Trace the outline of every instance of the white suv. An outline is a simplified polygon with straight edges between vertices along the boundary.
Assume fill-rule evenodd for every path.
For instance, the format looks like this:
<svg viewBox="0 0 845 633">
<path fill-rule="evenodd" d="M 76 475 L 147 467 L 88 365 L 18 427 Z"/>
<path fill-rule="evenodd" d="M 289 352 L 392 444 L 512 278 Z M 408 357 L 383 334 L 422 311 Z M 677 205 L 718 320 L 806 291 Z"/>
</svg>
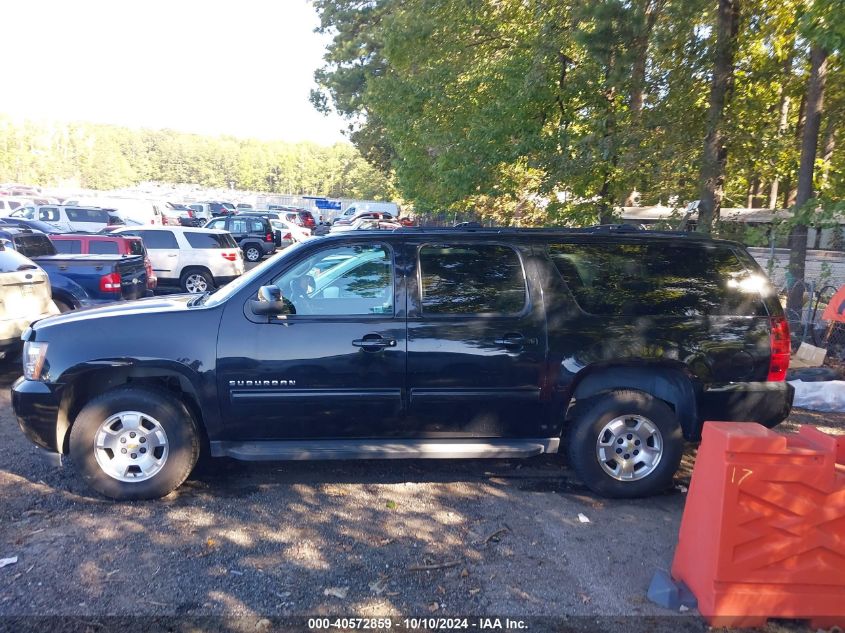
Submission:
<svg viewBox="0 0 845 633">
<path fill-rule="evenodd" d="M 146 248 L 159 284 L 178 284 L 187 293 L 202 293 L 233 280 L 244 272 L 243 254 L 229 232 L 200 228 L 150 225 L 141 227 L 121 227 L 112 233 L 140 236 Z"/>
</svg>

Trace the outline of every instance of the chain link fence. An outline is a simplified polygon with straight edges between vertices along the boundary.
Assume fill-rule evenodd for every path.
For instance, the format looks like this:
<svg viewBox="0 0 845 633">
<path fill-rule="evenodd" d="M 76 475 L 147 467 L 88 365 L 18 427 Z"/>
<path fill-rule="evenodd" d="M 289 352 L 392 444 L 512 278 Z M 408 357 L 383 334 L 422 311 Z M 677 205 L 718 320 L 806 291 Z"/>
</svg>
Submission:
<svg viewBox="0 0 845 633">
<path fill-rule="evenodd" d="M 782 303 L 785 307 L 791 297 L 801 304 L 801 309 L 786 310 L 786 317 L 789 323 L 794 349 L 804 342 L 827 349 L 829 358 L 841 361 L 845 360 L 845 323 L 835 320 L 824 320 L 823 315 L 838 287 L 827 283 L 819 283 L 812 281 L 799 281 L 789 285 L 784 285 L 779 292 Z"/>
</svg>

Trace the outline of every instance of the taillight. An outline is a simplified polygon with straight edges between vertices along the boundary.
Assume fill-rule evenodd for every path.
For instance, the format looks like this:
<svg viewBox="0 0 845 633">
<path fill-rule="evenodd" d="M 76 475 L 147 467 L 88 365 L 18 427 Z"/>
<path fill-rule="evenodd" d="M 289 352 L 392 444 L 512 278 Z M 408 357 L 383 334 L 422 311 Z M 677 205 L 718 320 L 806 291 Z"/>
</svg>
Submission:
<svg viewBox="0 0 845 633">
<path fill-rule="evenodd" d="M 121 288 L 121 277 L 119 273 L 111 273 L 101 277 L 99 285 L 100 291 L 105 292 L 119 292 Z"/>
<path fill-rule="evenodd" d="M 194 218 L 195 216 L 195 214 L 193 210 L 188 210 L 187 213 L 189 218 Z"/>
<path fill-rule="evenodd" d="M 235 253 L 227 253 L 223 252 L 225 253 L 221 253 L 224 259 L 234 262 L 237 258 L 237 254 Z"/>
<path fill-rule="evenodd" d="M 789 328 L 788 323 L 784 317 L 773 317 L 771 320 L 770 343 L 771 351 L 771 358 L 767 381 L 777 382 L 785 380 L 789 365 L 791 349 Z"/>
<path fill-rule="evenodd" d="M 288 241 L 292 240 L 292 235 L 289 231 L 283 238 L 283 241 Z"/>
<path fill-rule="evenodd" d="M 269 232 L 265 235 L 265 241 L 268 242 L 272 242 L 274 241 L 273 234 Z"/>
</svg>

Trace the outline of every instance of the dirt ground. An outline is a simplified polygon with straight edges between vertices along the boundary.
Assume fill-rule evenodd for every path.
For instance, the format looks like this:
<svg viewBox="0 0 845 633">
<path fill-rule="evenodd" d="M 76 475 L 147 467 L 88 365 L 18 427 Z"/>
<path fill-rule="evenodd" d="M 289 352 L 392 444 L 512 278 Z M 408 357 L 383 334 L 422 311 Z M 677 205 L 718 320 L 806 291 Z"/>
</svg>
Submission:
<svg viewBox="0 0 845 633">
<path fill-rule="evenodd" d="M 7 366 L 0 376 L 0 558 L 17 556 L 17 562 L 0 568 L 0 630 L 21 630 L 28 627 L 92 631 L 113 630 L 111 616 L 131 616 L 137 630 L 269 630 L 284 616 L 489 616 L 527 618 L 532 630 L 707 630 L 697 617 L 673 615 L 648 602 L 645 595 L 654 570 L 670 567 L 694 451 L 689 449 L 675 489 L 661 496 L 637 501 L 607 501 L 588 493 L 555 455 L 527 460 L 251 463 L 213 461 L 166 499 L 154 502 L 114 503 L 91 494 L 76 477 L 72 465 L 57 469 L 44 464 L 19 430 L 10 409 L 8 388 L 18 371 Z M 784 430 L 811 423 L 845 433 L 845 416 L 794 411 Z M 769 624 L 769 631 L 805 629 L 797 624 Z M 23 616 L 63 616 L 48 622 Z"/>
</svg>

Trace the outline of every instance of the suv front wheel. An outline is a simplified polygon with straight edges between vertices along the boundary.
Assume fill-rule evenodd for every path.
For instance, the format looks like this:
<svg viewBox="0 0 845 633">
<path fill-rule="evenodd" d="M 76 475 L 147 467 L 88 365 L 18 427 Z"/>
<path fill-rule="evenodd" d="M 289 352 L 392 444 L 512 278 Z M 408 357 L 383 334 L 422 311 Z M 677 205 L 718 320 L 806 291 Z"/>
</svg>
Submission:
<svg viewBox="0 0 845 633">
<path fill-rule="evenodd" d="M 200 436 L 195 420 L 183 403 L 169 392 L 149 387 L 121 387 L 105 393 L 93 399 L 80 411 L 71 429 L 69 451 L 71 458 L 89 485 L 102 495 L 117 500 L 153 499 L 165 496 L 184 482 L 197 462 L 200 449 Z"/>
<path fill-rule="evenodd" d="M 585 484 L 593 491 L 604 496 L 618 498 L 642 497 L 661 492 L 669 486 L 680 463 L 683 451 L 683 436 L 674 412 L 666 403 L 646 393 L 632 390 L 614 390 L 576 405 L 576 415 L 568 435 L 568 452 L 570 464 Z"/>
</svg>

